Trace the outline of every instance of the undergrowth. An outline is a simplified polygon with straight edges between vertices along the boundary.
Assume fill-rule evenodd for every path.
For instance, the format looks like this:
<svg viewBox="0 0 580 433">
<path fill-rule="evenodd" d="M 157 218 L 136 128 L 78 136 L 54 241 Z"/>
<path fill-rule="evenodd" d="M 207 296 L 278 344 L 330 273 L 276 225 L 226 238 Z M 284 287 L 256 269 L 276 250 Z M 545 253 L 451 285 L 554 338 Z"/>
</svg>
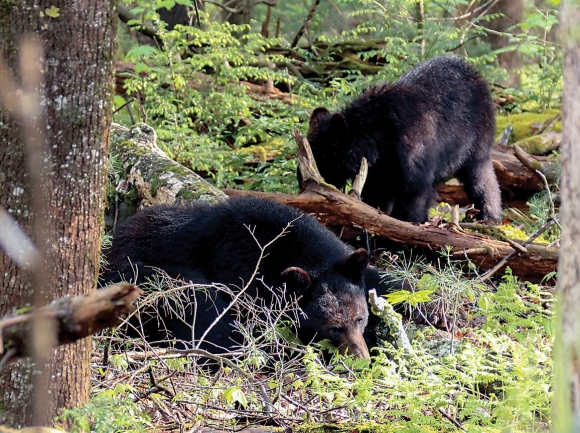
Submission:
<svg viewBox="0 0 580 433">
<path fill-rule="evenodd" d="M 408 294 L 405 301 L 416 306 L 445 302 L 448 311 L 467 310 L 467 324 L 447 332 L 429 326 L 405 325 L 413 349 L 405 351 L 389 343 L 372 350 L 372 362 L 350 358 L 334 353 L 329 364 L 319 346 L 303 347 L 290 342 L 282 343 L 294 353 L 289 357 L 273 355 L 258 344 L 251 344 L 211 369 L 192 351 L 147 348 L 137 341 L 127 341 L 114 334 L 96 337 L 92 368 L 93 398 L 85 408 L 65 411 L 62 417 L 72 424 L 71 432 L 106 431 L 100 427 L 108 422 L 109 431 L 130 431 L 187 429 L 203 425 L 227 429 L 268 422 L 297 431 L 324 431 L 324 424 L 331 421 L 338 429 L 343 422 L 362 431 L 390 431 L 405 432 L 458 431 L 458 425 L 469 432 L 548 431 L 552 395 L 552 370 L 551 351 L 553 335 L 552 294 L 541 285 L 521 282 L 508 271 L 496 286 L 476 282 L 447 264 L 441 268 L 414 261 L 411 266 L 402 266 L 399 276 L 413 279 L 421 295 Z M 283 338 L 280 331 L 274 338 Z"/>
</svg>

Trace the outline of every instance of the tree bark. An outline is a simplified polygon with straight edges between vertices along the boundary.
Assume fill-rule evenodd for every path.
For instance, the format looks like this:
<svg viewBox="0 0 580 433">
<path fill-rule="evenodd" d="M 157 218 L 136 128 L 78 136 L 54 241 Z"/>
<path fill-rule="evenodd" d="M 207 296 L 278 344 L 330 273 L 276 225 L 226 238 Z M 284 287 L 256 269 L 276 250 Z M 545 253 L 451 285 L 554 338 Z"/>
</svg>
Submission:
<svg viewBox="0 0 580 433">
<path fill-rule="evenodd" d="M 11 71 L 18 71 L 18 43 L 24 35 L 31 34 L 45 47 L 46 61 L 42 69 L 43 97 L 40 102 L 39 131 L 22 131 L 22 121 L 15 121 L 5 108 L 0 108 L 0 180 L 4 186 L 0 191 L 0 203 L 28 234 L 32 235 L 35 221 L 46 221 L 34 240 L 40 251 L 45 251 L 43 266 L 45 278 L 41 285 L 32 287 L 30 274 L 19 269 L 7 253 L 0 251 L 0 316 L 33 303 L 33 297 L 46 303 L 54 298 L 84 294 L 95 288 L 99 262 L 103 197 L 107 163 L 107 134 L 112 114 L 113 78 L 114 1 L 110 0 L 90 2 L 75 0 L 7 1 L 0 10 L 0 50 Z M 77 406 L 87 401 L 89 388 L 89 364 L 92 347 L 90 338 L 53 350 L 47 364 L 34 366 L 26 359 L 13 364 L 3 372 L 0 382 L 0 423 L 18 427 L 33 424 L 51 424 L 58 408 Z M 27 134 L 44 134 L 40 191 L 34 191 L 31 179 L 40 175 L 26 170 L 32 155 L 25 153 L 24 144 Z M 33 411 L 33 392 L 43 392 L 47 398 L 37 404 L 43 410 L 35 418 Z M 32 384 L 34 370 L 43 371 L 42 379 L 46 385 L 34 391 Z M 32 204 L 40 198 L 47 206 L 39 209 Z M 29 77 L 25 71 L 17 79 L 26 84 Z M 40 64 L 39 58 L 25 60 Z"/>
<path fill-rule="evenodd" d="M 109 230 L 113 229 L 127 217 L 133 214 L 138 208 L 155 204 L 169 204 L 186 202 L 195 200 L 214 201 L 226 198 L 225 194 L 215 187 L 211 185 L 191 170 L 170 159 L 157 145 L 157 139 L 154 129 L 141 122 L 130 129 L 114 124 L 111 131 L 110 139 L 111 153 L 120 158 L 125 171 L 118 176 L 116 188 L 117 194 L 116 203 L 110 203 L 106 218 L 106 223 Z"/>
<path fill-rule="evenodd" d="M 507 35 L 502 35 L 502 33 L 508 32 L 508 29 L 516 24 L 521 23 L 523 18 L 523 0 L 499 0 L 497 4 L 492 8 L 491 13 L 501 13 L 501 16 L 490 21 L 486 26 L 493 31 L 489 33 L 486 39 L 494 50 L 506 47 L 513 43 Z M 506 69 L 509 75 L 505 84 L 511 87 L 519 87 L 520 83 L 520 77 L 517 70 L 522 67 L 523 61 L 520 53 L 516 50 L 503 52 L 498 55 L 498 62 L 499 66 Z M 519 32 L 516 30 L 511 30 L 509 32 Z"/>
<path fill-rule="evenodd" d="M 557 327 L 554 356 L 555 386 L 553 421 L 553 431 L 565 433 L 580 431 L 580 250 L 580 143 L 578 139 L 580 135 L 580 3 L 576 0 L 565 0 L 561 11 L 562 23 L 562 37 L 564 49 L 563 133 L 561 150 L 562 154 L 562 171 L 560 216 L 563 228 L 562 233 L 559 269 L 557 316 Z"/>
</svg>

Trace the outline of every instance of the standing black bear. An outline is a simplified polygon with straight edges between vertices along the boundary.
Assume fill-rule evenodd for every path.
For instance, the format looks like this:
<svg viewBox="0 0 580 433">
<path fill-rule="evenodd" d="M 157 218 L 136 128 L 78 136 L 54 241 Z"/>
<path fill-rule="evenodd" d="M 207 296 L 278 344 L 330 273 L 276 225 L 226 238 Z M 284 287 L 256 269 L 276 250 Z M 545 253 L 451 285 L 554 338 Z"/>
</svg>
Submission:
<svg viewBox="0 0 580 433">
<path fill-rule="evenodd" d="M 181 276 L 196 281 L 226 284 L 238 291 L 251 280 L 248 292 L 255 299 L 265 300 L 266 306 L 272 299 L 271 287 L 280 287 L 285 284 L 287 291 L 299 297 L 299 305 L 304 314 L 299 317 L 298 336 L 305 342 L 328 339 L 339 349 L 366 359 L 369 353 L 363 334 L 368 319 L 365 280 L 378 281 L 377 271 L 368 266 L 368 254 L 362 249 L 354 251 L 313 218 L 287 206 L 269 200 L 247 197 L 229 199 L 214 205 L 198 202 L 189 205 L 157 206 L 146 209 L 126 221 L 114 238 L 112 246 L 107 255 L 108 271 L 104 281 L 109 281 L 119 274 L 129 275 L 133 265 L 143 270 L 153 266 L 167 271 L 173 276 Z M 222 299 L 208 314 L 215 319 L 225 303 Z M 191 341 L 191 332 L 175 330 L 182 340 Z M 264 254 L 260 262 L 261 248 L 271 242 Z M 258 274 L 252 281 L 252 274 L 260 261 Z M 184 317 L 185 322 L 192 323 L 194 317 Z M 231 341 L 225 339 L 220 345 L 231 345 Z M 285 230 L 284 235 L 275 240 Z"/>
<path fill-rule="evenodd" d="M 494 108 L 488 87 L 475 70 L 458 57 L 441 57 L 425 61 L 394 83 L 370 87 L 339 113 L 331 114 L 325 107 L 316 108 L 311 115 L 308 137 L 319 171 L 326 181 L 341 188 L 358 173 L 362 157 L 366 157 L 369 163 L 368 178 L 361 194 L 363 201 L 398 219 L 414 222 L 427 221 L 429 207 L 436 196 L 436 185 L 454 175 L 462 181 L 471 200 L 479 211 L 478 219 L 501 221 L 501 197 L 490 154 L 495 134 Z"/>
</svg>

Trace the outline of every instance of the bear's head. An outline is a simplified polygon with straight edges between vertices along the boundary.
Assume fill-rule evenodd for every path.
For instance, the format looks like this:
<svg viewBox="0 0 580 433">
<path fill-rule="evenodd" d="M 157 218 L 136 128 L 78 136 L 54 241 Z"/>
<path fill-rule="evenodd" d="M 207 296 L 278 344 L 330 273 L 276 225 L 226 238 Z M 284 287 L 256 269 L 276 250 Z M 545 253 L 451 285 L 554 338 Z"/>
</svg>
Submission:
<svg viewBox="0 0 580 433">
<path fill-rule="evenodd" d="M 320 173 L 325 181 L 338 187 L 342 188 L 350 174 L 342 173 L 341 169 L 344 164 L 350 142 L 349 137 L 349 129 L 347 121 L 344 115 L 340 113 L 331 114 L 325 107 L 318 107 L 311 114 L 308 134 L 307 139 L 310 145 L 315 160 Z"/>
<path fill-rule="evenodd" d="M 345 257 L 315 276 L 311 275 L 303 269 L 296 267 L 287 268 L 282 274 L 282 280 L 290 292 L 300 297 L 299 304 L 304 315 L 299 316 L 298 336 L 305 343 L 327 339 L 342 352 L 364 359 L 370 359 L 369 351 L 364 339 L 363 333 L 368 321 L 368 311 L 364 278 L 368 264 L 368 255 L 365 249 L 359 249 Z"/>
</svg>

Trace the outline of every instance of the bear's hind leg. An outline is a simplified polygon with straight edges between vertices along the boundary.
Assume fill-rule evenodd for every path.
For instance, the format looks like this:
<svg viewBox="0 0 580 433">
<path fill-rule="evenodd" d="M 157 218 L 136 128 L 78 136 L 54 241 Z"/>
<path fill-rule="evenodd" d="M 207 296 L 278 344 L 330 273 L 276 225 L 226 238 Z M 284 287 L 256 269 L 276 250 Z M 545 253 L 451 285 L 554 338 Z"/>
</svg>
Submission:
<svg viewBox="0 0 580 433">
<path fill-rule="evenodd" d="M 502 216 L 501 211 L 501 194 L 498 182 L 495 173 L 491 157 L 486 158 L 488 159 L 472 162 L 468 165 L 458 174 L 458 178 L 463 182 L 466 192 L 476 208 L 482 211 L 478 215 L 478 219 L 483 220 L 491 220 L 497 222 L 501 222 Z"/>
<path fill-rule="evenodd" d="M 417 192 L 413 193 L 402 194 L 395 203 L 391 216 L 402 221 L 417 222 L 421 223 L 428 220 L 428 211 L 433 203 L 436 196 L 436 189 L 432 186 L 425 186 Z"/>
</svg>

